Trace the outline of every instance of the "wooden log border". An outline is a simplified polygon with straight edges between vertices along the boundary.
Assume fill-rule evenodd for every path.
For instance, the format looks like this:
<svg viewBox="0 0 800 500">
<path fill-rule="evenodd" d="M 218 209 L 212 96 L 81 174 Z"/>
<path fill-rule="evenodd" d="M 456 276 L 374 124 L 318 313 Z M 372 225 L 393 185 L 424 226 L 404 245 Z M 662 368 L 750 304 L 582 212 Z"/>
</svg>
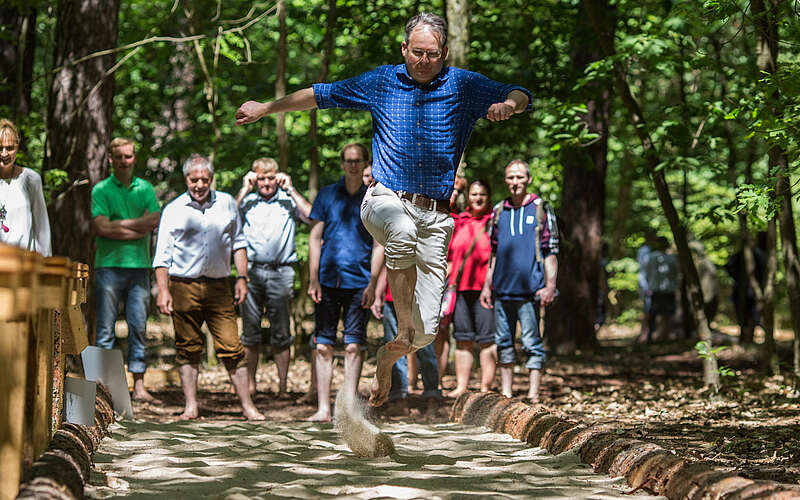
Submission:
<svg viewBox="0 0 800 500">
<path fill-rule="evenodd" d="M 592 466 L 595 472 L 626 478 L 628 484 L 633 490 L 644 489 L 672 500 L 697 500 L 800 499 L 800 486 L 763 480 L 751 480 L 730 472 L 720 471 L 707 463 L 683 457 L 656 444 L 635 439 L 620 433 L 611 425 L 588 425 L 556 416 L 539 404 L 530 405 L 492 393 L 467 392 L 455 400 L 450 417 L 452 422 L 489 427 L 493 432 L 503 433 L 556 454 L 571 450 L 578 454 L 583 462 Z"/>
<path fill-rule="evenodd" d="M 17 498 L 26 500 L 33 499 L 73 500 L 84 498 L 84 487 L 89 478 L 93 462 L 92 455 L 108 432 L 108 428 L 114 420 L 113 405 L 111 395 L 102 384 L 97 383 L 95 418 L 93 426 L 86 426 L 64 422 L 54 434 L 46 451 L 25 471 Z"/>
</svg>

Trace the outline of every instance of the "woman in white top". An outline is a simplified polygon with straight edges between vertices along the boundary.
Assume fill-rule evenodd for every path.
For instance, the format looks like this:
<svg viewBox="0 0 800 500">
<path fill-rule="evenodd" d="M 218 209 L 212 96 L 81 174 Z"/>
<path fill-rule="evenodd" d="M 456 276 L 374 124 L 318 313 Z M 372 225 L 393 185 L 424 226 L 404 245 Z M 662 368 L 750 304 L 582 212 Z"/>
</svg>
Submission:
<svg viewBox="0 0 800 500">
<path fill-rule="evenodd" d="M 34 170 L 16 165 L 16 156 L 20 141 L 20 135 L 14 124 L 6 119 L 0 119 L 0 242 L 40 253 L 45 256 L 51 256 L 50 228 L 48 216 L 43 194 L 41 177 Z"/>
</svg>

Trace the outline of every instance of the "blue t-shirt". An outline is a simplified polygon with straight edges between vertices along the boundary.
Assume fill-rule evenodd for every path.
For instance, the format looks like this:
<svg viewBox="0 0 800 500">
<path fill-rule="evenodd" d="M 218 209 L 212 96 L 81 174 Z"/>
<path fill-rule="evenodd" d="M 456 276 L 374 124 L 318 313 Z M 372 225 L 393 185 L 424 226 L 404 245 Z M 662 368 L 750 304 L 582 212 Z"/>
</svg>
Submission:
<svg viewBox="0 0 800 500">
<path fill-rule="evenodd" d="M 338 82 L 314 84 L 313 89 L 318 108 L 345 108 L 371 111 L 373 123 L 373 177 L 390 189 L 422 194 L 435 199 L 449 199 L 457 167 L 476 121 L 486 115 L 491 105 L 505 100 L 512 90 L 520 90 L 529 97 L 528 110 L 532 101 L 530 92 L 522 87 L 496 82 L 478 73 L 452 67 L 444 67 L 434 80 L 422 85 L 409 76 L 405 63 L 394 66 L 382 66 L 358 76 Z"/>
<path fill-rule="evenodd" d="M 319 273 L 320 285 L 331 288 L 356 289 L 367 287 L 370 277 L 370 263 L 373 240 L 361 221 L 360 214 L 360 206 L 367 188 L 363 186 L 351 197 L 345 186 L 344 176 L 339 182 L 322 188 L 314 201 L 309 219 L 322 221 L 324 224 Z"/>
</svg>

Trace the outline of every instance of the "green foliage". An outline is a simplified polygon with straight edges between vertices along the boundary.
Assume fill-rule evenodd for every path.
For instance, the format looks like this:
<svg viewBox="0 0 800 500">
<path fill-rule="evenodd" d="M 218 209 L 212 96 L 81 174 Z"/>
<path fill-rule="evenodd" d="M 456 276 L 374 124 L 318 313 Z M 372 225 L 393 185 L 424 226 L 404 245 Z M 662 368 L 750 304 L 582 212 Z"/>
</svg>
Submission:
<svg viewBox="0 0 800 500">
<path fill-rule="evenodd" d="M 702 359 L 713 359 L 718 358 L 718 354 L 727 348 L 724 346 L 719 346 L 712 349 L 707 342 L 701 341 L 696 343 L 694 347 L 698 354 L 698 357 Z M 736 374 L 731 368 L 720 365 L 717 370 L 721 377 L 730 377 Z"/>
</svg>

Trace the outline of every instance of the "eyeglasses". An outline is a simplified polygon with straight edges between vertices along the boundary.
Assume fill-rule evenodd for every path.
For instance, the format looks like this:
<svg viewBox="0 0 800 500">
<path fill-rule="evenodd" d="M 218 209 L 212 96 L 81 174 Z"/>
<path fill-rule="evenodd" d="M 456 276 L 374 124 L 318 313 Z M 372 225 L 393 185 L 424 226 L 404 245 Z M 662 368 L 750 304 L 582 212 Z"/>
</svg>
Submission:
<svg viewBox="0 0 800 500">
<path fill-rule="evenodd" d="M 411 52 L 414 57 L 418 59 L 422 59 L 426 55 L 429 61 L 434 61 L 440 59 L 442 55 L 442 52 L 438 50 L 432 50 L 412 49 Z"/>
<path fill-rule="evenodd" d="M 367 160 L 359 159 L 347 159 L 343 160 L 343 163 L 351 165 L 359 164 L 364 162 Z"/>
</svg>

